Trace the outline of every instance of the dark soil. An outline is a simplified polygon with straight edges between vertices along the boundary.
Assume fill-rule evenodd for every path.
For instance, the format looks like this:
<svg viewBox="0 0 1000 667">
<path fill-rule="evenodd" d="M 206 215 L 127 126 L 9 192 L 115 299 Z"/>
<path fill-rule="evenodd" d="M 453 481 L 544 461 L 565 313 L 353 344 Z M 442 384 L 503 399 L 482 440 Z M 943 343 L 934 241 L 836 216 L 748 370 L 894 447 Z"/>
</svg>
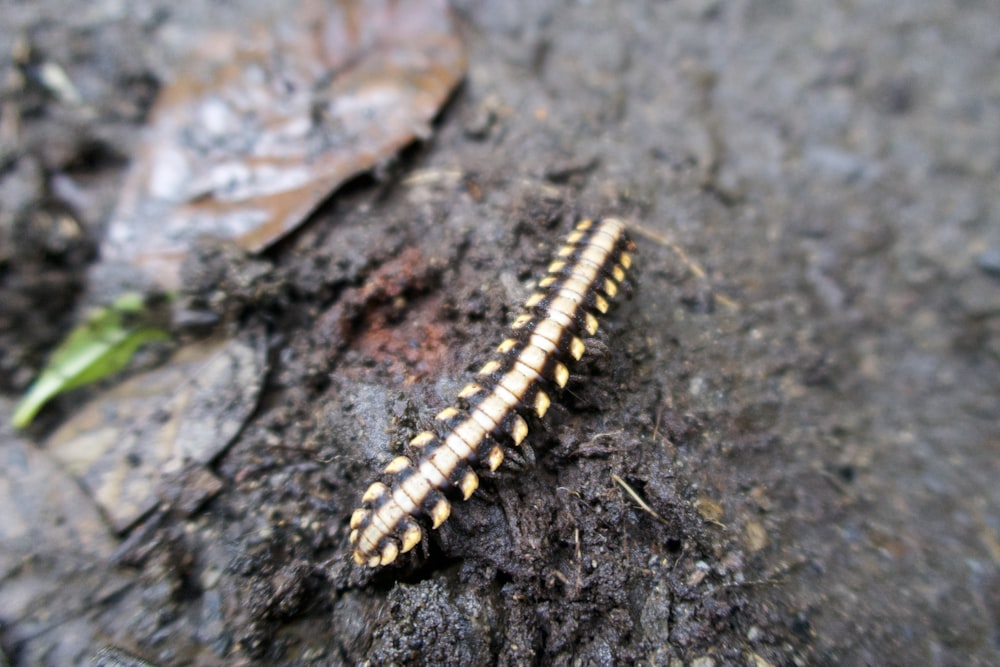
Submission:
<svg viewBox="0 0 1000 667">
<path fill-rule="evenodd" d="M 45 486 L 58 476 L 37 446 L 84 395 L 62 396 L 25 435 L 2 427 L 0 488 L 30 482 L 40 496 L 66 492 L 63 513 L 29 550 L 4 546 L 0 564 L 0 665 L 86 665 L 103 647 L 160 665 L 315 664 L 987 665 L 1000 663 L 1000 296 L 1000 31 L 1000 5 L 990 1 L 802 3 L 769 0 L 620 3 L 600 0 L 587 3 L 456 3 L 460 28 L 469 50 L 468 77 L 438 119 L 435 136 L 377 175 L 352 181 L 291 238 L 254 260 L 207 243 L 187 266 L 188 303 L 246 327 L 268 326 L 270 369 L 257 412 L 213 469 L 224 490 L 195 514 L 157 513 L 125 536 L 101 537 L 100 518 L 74 484 Z M 87 272 L 152 98 L 182 57 L 186 36 L 266 10 L 265 2 L 209 10 L 155 1 L 65 3 L 6 3 L 0 45 L 5 85 L 0 130 L 0 384 L 3 419 L 84 303 L 108 297 L 88 291 Z M 604 214 L 626 219 L 639 248 L 634 294 L 616 310 L 545 423 L 534 423 L 525 460 L 506 464 L 401 566 L 371 572 L 354 566 L 347 547 L 348 517 L 375 472 L 454 397 L 489 352 L 575 219 Z M 59 62 L 87 104 L 62 100 L 37 74 L 43 62 Z"/>
</svg>

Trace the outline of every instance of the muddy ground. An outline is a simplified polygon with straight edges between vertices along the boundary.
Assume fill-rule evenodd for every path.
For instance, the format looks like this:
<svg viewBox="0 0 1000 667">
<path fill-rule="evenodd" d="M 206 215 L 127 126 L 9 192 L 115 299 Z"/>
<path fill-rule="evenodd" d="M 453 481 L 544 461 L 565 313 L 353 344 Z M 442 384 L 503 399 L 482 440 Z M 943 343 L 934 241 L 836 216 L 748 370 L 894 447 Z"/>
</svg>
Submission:
<svg viewBox="0 0 1000 667">
<path fill-rule="evenodd" d="M 3 97 L 5 122 L 18 110 L 19 131 L 0 126 L 0 375 L 4 490 L 25 484 L 48 503 L 30 544 L 7 542 L 0 565 L 0 665 L 84 665 L 103 648 L 163 665 L 312 664 L 1000 665 L 1000 262 L 1000 31 L 1000 5 L 991 1 L 800 3 L 783 0 L 455 4 L 470 63 L 464 83 L 437 120 L 435 135 L 371 177 L 353 180 L 297 233 L 257 259 L 206 249 L 188 284 L 192 301 L 216 304 L 233 328 L 267 326 L 270 364 L 259 406 L 232 447 L 212 465 L 224 488 L 197 512 L 159 512 L 125 535 L 112 534 L 85 494 L 37 446 L 86 398 L 87 391 L 60 398 L 25 435 L 6 426 L 13 402 L 88 299 L 87 272 L 150 103 L 180 59 L 188 34 L 265 12 L 264 2 L 204 9 L 154 1 L 75 5 L 46 1 L 4 4 L 0 50 L 8 73 L 48 59 L 62 64 L 88 105 L 70 104 L 37 85 Z M 402 567 L 374 573 L 355 568 L 346 549 L 348 517 L 373 472 L 452 399 L 493 344 L 575 218 L 613 214 L 630 222 L 639 252 L 635 294 L 616 311 L 546 424 L 532 424 L 533 459 L 503 467 Z"/>
</svg>

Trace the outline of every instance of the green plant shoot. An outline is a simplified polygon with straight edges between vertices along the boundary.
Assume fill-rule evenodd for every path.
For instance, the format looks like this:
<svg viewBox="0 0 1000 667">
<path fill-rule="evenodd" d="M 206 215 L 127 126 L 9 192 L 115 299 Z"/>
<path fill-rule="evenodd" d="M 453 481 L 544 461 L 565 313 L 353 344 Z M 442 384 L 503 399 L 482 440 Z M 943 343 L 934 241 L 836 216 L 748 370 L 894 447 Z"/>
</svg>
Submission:
<svg viewBox="0 0 1000 667">
<path fill-rule="evenodd" d="M 90 314 L 84 323 L 76 327 L 56 349 L 43 370 L 19 403 L 12 419 L 13 425 L 20 429 L 28 426 L 46 402 L 62 392 L 102 379 L 123 369 L 140 346 L 148 342 L 170 339 L 168 333 L 152 324 L 144 297 L 138 293 L 127 293 L 116 299 L 113 303 Z"/>
</svg>

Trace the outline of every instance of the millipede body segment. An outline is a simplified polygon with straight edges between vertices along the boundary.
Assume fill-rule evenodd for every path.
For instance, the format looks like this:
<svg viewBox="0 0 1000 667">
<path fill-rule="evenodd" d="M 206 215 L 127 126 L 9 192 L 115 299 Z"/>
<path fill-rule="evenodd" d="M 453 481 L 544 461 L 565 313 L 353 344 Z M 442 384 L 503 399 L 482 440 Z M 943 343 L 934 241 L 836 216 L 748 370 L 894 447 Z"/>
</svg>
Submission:
<svg viewBox="0 0 1000 667">
<path fill-rule="evenodd" d="M 598 329 L 597 316 L 606 313 L 632 263 L 633 246 L 621 221 L 609 218 L 598 221 L 584 220 L 577 225 L 548 267 L 548 271 L 511 326 L 508 336 L 497 348 L 497 355 L 479 370 L 476 378 L 459 393 L 457 404 L 438 413 L 433 430 L 420 433 L 409 442 L 413 456 L 398 456 L 385 467 L 383 479 L 370 485 L 362 497 L 362 507 L 354 511 L 350 521 L 354 560 L 360 565 L 376 566 L 388 564 L 420 543 L 422 536 L 421 518 L 437 529 L 450 515 L 451 505 L 448 496 L 466 499 L 479 487 L 475 468 L 494 470 L 503 462 L 505 446 L 519 446 L 528 434 L 527 413 L 543 417 L 550 406 L 549 392 L 564 387 L 569 379 L 568 364 L 581 358 L 585 351 L 583 339 L 594 335 Z"/>
</svg>

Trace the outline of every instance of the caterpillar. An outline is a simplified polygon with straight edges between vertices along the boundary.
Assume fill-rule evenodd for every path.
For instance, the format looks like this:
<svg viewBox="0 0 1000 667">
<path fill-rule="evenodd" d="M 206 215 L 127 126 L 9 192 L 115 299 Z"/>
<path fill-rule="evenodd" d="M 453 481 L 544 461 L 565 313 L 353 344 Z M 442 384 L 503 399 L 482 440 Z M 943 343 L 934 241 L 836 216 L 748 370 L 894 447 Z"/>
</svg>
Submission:
<svg viewBox="0 0 1000 667">
<path fill-rule="evenodd" d="M 551 405 L 550 390 L 566 387 L 569 377 L 568 362 L 580 360 L 586 349 L 582 337 L 595 335 L 598 329 L 597 315 L 607 313 L 610 299 L 615 298 L 631 264 L 635 246 L 628 236 L 623 222 L 609 217 L 600 221 L 582 220 L 571 232 L 511 327 L 508 335 L 497 348 L 498 357 L 488 361 L 458 395 L 457 407 L 448 407 L 436 415 L 434 429 L 417 434 L 409 443 L 413 456 L 398 456 L 385 467 L 383 480 L 372 483 L 363 494 L 361 507 L 352 513 L 350 523 L 354 562 L 373 567 L 391 564 L 402 553 L 412 550 L 422 539 L 421 519 L 427 519 L 435 530 L 450 516 L 451 504 L 446 495 L 469 498 L 479 486 L 475 468 L 496 470 L 504 459 L 504 446 L 520 446 L 529 432 L 524 415 L 532 412 L 542 419 Z"/>
</svg>

